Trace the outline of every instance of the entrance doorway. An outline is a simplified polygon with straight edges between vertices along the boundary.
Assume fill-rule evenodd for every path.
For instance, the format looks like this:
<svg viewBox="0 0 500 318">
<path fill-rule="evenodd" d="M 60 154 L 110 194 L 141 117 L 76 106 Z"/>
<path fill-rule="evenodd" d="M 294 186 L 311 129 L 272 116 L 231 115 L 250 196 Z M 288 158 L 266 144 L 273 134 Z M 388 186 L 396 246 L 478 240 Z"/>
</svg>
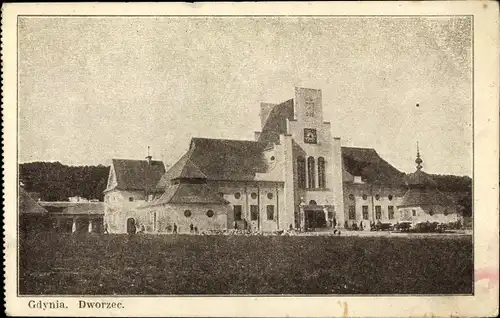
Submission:
<svg viewBox="0 0 500 318">
<path fill-rule="evenodd" d="M 327 226 L 324 212 L 320 210 L 305 210 L 305 224 L 306 228 L 310 229 L 321 228 L 326 228 Z"/>
<path fill-rule="evenodd" d="M 136 228 L 135 219 L 133 218 L 128 218 L 127 221 L 127 233 L 130 234 L 135 234 L 136 232 Z"/>
</svg>

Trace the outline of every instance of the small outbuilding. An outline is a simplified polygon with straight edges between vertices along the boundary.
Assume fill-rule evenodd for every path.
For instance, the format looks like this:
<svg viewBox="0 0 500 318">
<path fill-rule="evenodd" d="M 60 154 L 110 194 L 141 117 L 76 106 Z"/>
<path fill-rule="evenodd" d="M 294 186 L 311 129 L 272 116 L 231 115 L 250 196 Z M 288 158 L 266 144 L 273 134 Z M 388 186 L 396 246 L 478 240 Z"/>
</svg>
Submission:
<svg viewBox="0 0 500 318">
<path fill-rule="evenodd" d="M 423 161 L 420 156 L 420 153 L 417 146 L 417 157 L 415 161 L 417 170 L 406 177 L 406 182 L 408 189 L 403 197 L 401 202 L 398 206 L 398 211 L 400 215 L 400 221 L 405 222 L 410 222 L 414 224 L 425 222 L 435 222 L 443 224 L 458 222 L 462 222 L 462 217 L 459 212 L 458 208 L 454 203 L 452 199 L 437 189 L 437 184 L 430 175 L 421 170 Z"/>
</svg>

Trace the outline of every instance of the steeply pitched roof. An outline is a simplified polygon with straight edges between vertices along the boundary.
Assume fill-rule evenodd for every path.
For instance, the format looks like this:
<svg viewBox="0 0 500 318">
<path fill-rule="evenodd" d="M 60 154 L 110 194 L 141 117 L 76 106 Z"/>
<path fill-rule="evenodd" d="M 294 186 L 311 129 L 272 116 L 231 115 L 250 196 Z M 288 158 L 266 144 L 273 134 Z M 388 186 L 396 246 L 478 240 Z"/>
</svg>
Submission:
<svg viewBox="0 0 500 318">
<path fill-rule="evenodd" d="M 34 200 L 29 196 L 29 194 L 25 191 L 23 187 L 19 187 L 19 212 L 22 216 L 23 214 L 34 215 L 43 215 L 48 214 L 48 211 L 41 206 Z"/>
<path fill-rule="evenodd" d="M 263 127 L 258 141 L 263 143 L 267 145 L 267 144 L 271 143 L 275 144 L 279 143 L 279 136 L 286 133 L 286 119 L 294 120 L 294 101 L 295 100 L 291 99 L 284 102 L 273 107 Z"/>
<path fill-rule="evenodd" d="M 163 188 L 168 185 L 170 180 L 179 179 L 207 179 L 206 175 L 190 160 L 194 148 L 192 148 L 181 157 L 161 178 L 155 188 Z"/>
<path fill-rule="evenodd" d="M 189 173 L 198 174 L 198 171 L 205 175 L 207 180 L 229 180 L 233 181 L 242 180 L 254 180 L 256 173 L 267 171 L 267 164 L 262 152 L 266 146 L 262 143 L 253 141 L 199 138 L 192 138 L 187 163 L 194 169 L 188 168 Z"/>
<path fill-rule="evenodd" d="M 434 188 L 438 187 L 437 186 L 437 184 L 434 180 L 430 175 L 420 170 L 418 170 L 413 173 L 409 174 L 405 177 L 405 181 L 408 186 L 411 187 Z"/>
<path fill-rule="evenodd" d="M 116 189 L 125 190 L 143 190 L 151 188 L 155 186 L 165 172 L 165 168 L 163 162 L 159 161 L 152 161 L 149 163 L 145 160 L 112 159 L 112 162 L 116 176 L 117 184 Z"/>
<path fill-rule="evenodd" d="M 229 203 L 217 194 L 209 187 L 204 183 L 180 183 L 176 184 L 171 184 L 167 185 L 164 192 L 161 197 L 140 207 L 145 208 L 165 204 L 227 204 Z"/>
<path fill-rule="evenodd" d="M 424 188 L 410 188 L 404 195 L 399 207 L 424 206 L 436 205 L 449 206 L 453 205 L 453 200 L 449 197 L 436 189 Z"/>
<path fill-rule="evenodd" d="M 342 156 L 344 169 L 352 175 L 362 177 L 363 181 L 381 184 L 385 184 L 397 186 L 404 185 L 404 174 L 391 165 L 386 161 L 380 157 L 374 149 L 368 148 L 342 147 Z"/>
</svg>

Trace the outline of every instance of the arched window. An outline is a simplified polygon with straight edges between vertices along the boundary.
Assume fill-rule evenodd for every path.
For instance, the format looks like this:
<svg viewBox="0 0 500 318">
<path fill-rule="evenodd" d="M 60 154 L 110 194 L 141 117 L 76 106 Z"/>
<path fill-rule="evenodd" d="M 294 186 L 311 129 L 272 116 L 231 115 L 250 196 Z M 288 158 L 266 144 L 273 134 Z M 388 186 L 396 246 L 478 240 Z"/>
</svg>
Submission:
<svg viewBox="0 0 500 318">
<path fill-rule="evenodd" d="M 298 157 L 297 160 L 297 175 L 298 187 L 301 188 L 305 188 L 306 186 L 306 165 L 305 158 L 301 157 Z"/>
<path fill-rule="evenodd" d="M 317 202 L 314 200 L 310 200 L 309 203 L 309 205 L 317 205 Z"/>
<path fill-rule="evenodd" d="M 326 188 L 325 166 L 325 161 L 323 157 L 319 157 L 318 160 L 318 187 L 321 188 Z"/>
<path fill-rule="evenodd" d="M 312 157 L 308 157 L 307 161 L 308 169 L 308 188 L 315 188 L 315 159 Z"/>
</svg>

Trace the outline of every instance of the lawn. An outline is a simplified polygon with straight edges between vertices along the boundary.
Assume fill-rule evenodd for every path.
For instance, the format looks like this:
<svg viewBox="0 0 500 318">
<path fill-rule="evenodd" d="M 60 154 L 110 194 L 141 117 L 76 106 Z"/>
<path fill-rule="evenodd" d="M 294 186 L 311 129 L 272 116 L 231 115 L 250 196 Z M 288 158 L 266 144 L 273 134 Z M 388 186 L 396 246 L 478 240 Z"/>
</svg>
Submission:
<svg viewBox="0 0 500 318">
<path fill-rule="evenodd" d="M 139 235 L 129 237 L 125 235 L 78 235 L 42 233 L 34 237 L 26 237 L 20 243 L 20 295 L 70 295 L 209 294 L 471 294 L 473 277 L 472 240 L 470 236 L 454 237 L 354 237 L 256 236 L 250 237 L 238 236 Z"/>
</svg>

